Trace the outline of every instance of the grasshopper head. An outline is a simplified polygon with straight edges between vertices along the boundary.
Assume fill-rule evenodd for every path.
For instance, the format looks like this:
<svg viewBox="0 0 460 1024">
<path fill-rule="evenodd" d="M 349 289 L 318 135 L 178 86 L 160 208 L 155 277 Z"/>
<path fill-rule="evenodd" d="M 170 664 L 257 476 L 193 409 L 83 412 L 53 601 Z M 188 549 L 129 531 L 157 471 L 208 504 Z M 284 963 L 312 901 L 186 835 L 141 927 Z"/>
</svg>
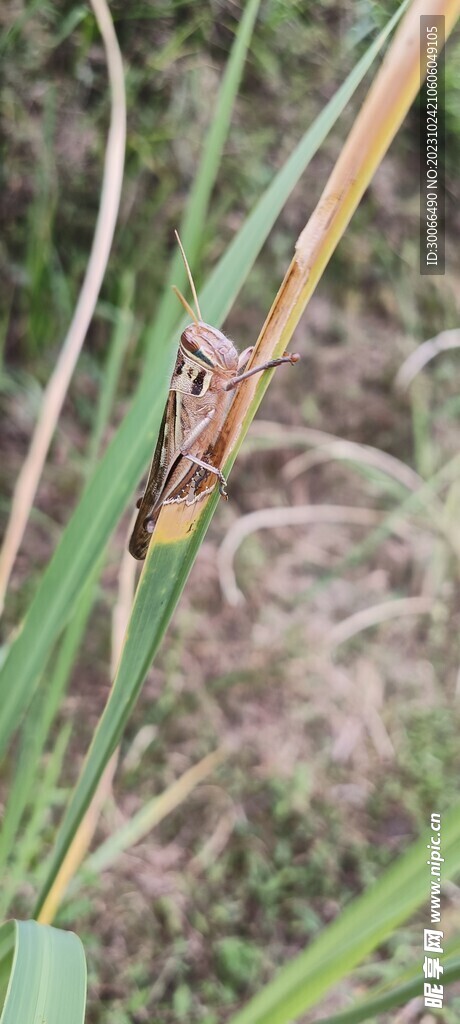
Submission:
<svg viewBox="0 0 460 1024">
<path fill-rule="evenodd" d="M 200 321 L 191 324 L 184 330 L 181 336 L 181 346 L 187 356 L 203 366 L 232 373 L 236 370 L 238 359 L 238 354 L 232 342 L 218 329 Z"/>
</svg>

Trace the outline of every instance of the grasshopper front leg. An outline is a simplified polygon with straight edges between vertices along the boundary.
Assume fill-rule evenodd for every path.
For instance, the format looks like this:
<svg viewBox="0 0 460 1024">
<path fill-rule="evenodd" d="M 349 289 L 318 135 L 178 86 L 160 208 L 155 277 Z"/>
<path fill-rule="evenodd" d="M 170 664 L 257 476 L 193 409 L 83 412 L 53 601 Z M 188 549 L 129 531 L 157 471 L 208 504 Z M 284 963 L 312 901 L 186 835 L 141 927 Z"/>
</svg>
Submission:
<svg viewBox="0 0 460 1024">
<path fill-rule="evenodd" d="M 224 390 L 228 391 L 237 387 L 243 381 L 255 374 L 278 366 L 284 363 L 296 364 L 299 360 L 301 356 L 297 353 L 286 353 L 281 357 L 276 358 L 253 368 L 230 379 L 225 386 Z M 247 361 L 252 350 L 246 350 L 241 358 L 240 362 L 244 365 L 243 358 Z"/>
</svg>

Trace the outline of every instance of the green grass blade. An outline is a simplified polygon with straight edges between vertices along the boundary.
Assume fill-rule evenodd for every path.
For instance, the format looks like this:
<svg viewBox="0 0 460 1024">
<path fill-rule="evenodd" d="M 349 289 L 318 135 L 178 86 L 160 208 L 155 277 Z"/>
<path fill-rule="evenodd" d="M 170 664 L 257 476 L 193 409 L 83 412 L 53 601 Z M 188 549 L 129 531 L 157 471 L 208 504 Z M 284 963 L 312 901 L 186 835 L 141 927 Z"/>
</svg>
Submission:
<svg viewBox="0 0 460 1024">
<path fill-rule="evenodd" d="M 33 921 L 15 921 L 14 926 L 14 954 L 0 1024 L 63 1024 L 83 1024 L 85 1015 L 86 991 L 86 965 L 82 944 L 75 934 L 39 924 Z M 12 924 L 8 924 L 0 930 L 0 950 L 6 949 L 6 957 L 0 969 L 0 977 L 4 977 L 5 967 L 11 959 Z"/>
<path fill-rule="evenodd" d="M 120 739 L 156 650 L 168 624 L 180 593 L 177 586 L 171 588 L 171 579 L 184 582 L 191 563 L 184 562 L 184 557 L 193 557 L 200 542 L 194 538 L 193 546 L 185 542 L 175 545 L 152 545 L 148 552 L 145 569 L 139 582 L 119 667 L 109 699 L 95 734 L 74 793 L 57 838 L 48 875 L 35 909 L 38 914 L 94 793 L 103 770 Z"/>
<path fill-rule="evenodd" d="M 216 180 L 224 146 L 230 127 L 232 112 L 242 75 L 245 61 L 261 0 L 249 0 L 245 7 L 219 92 L 212 122 L 204 145 L 202 157 L 188 201 L 185 215 L 180 226 L 180 233 L 190 266 L 193 268 L 199 249 L 206 220 L 206 215 L 212 190 Z M 152 351 L 167 337 L 179 318 L 179 308 L 177 300 L 171 290 L 173 284 L 184 290 L 186 275 L 180 252 L 176 245 L 168 274 L 163 294 L 153 327 L 148 333 L 148 347 Z"/>
<path fill-rule="evenodd" d="M 360 1001 L 345 1011 L 321 1019 L 321 1024 L 359 1024 L 364 1021 L 374 1021 L 382 1014 L 392 1009 L 406 1005 L 414 998 L 420 997 L 423 979 L 422 968 L 422 959 L 410 971 L 411 978 L 403 981 L 393 983 L 391 987 L 385 985 L 385 991 L 379 989 L 371 994 L 366 1000 Z M 443 955 L 442 959 L 444 971 L 442 977 L 442 984 L 445 986 L 460 979 L 460 957 Z"/>
<path fill-rule="evenodd" d="M 170 338 L 170 345 L 155 351 L 155 365 L 144 374 L 132 407 L 104 455 L 63 534 L 60 543 L 35 595 L 22 630 L 11 647 L 0 674 L 0 754 L 5 747 L 31 697 L 50 650 L 72 612 L 79 593 L 100 553 L 134 491 L 153 449 L 164 407 L 175 350 L 175 340 Z M 206 315 L 218 326 L 224 319 L 291 190 L 358 85 L 402 12 L 402 7 L 371 46 L 306 135 L 272 183 L 210 278 L 201 296 Z M 215 502 L 207 505 L 206 517 L 183 556 L 177 581 L 169 594 L 164 593 L 157 620 L 153 623 L 151 609 L 147 633 L 152 635 L 149 652 L 156 649 L 179 597 L 195 555 L 198 535 L 203 537 Z M 136 695 L 143 680 L 133 676 L 129 689 Z M 145 674 L 151 655 L 146 651 L 142 663 Z M 135 698 L 126 697 L 126 705 L 129 710 Z M 174 568 L 180 564 L 174 554 Z M 168 569 L 170 581 L 175 575 Z"/>
<path fill-rule="evenodd" d="M 254 997 L 247 1006 L 230 1020 L 229 1024 L 287 1024 L 319 1002 L 325 993 L 395 931 L 415 910 L 429 899 L 430 874 L 427 865 L 426 836 L 409 848 L 364 895 L 353 901 L 333 924 L 324 929 L 320 936 L 308 949 L 282 968 L 273 981 Z M 460 872 L 460 806 L 443 815 L 442 830 L 443 857 L 443 878 L 445 882 Z M 428 911 L 425 926 L 429 927 Z M 423 940 L 423 924 L 420 933 Z"/>
<path fill-rule="evenodd" d="M 75 613 L 62 638 L 52 672 L 39 696 L 37 707 L 32 703 L 24 725 L 23 735 L 21 741 L 18 763 L 4 813 L 0 835 L 0 876 L 3 871 L 3 867 L 14 846 L 19 825 L 25 810 L 30 804 L 31 798 L 36 803 L 36 794 L 34 784 L 40 759 L 52 724 L 64 694 L 94 599 L 95 578 L 91 578 L 81 593 Z M 100 564 L 96 569 L 99 574 Z"/>
<path fill-rule="evenodd" d="M 11 973 L 15 944 L 15 925 L 14 921 L 10 921 L 0 926 L 0 1012 L 3 1007 Z"/>
<path fill-rule="evenodd" d="M 28 318 L 26 334 L 29 355 L 36 355 L 48 340 L 50 329 L 50 312 L 53 308 L 51 297 L 53 275 L 60 273 L 55 266 L 53 246 L 53 227 L 56 209 L 56 173 L 53 163 L 55 120 L 55 90 L 48 90 L 45 100 L 44 137 L 36 176 L 35 199 L 30 208 L 28 216 L 26 268 L 27 276 L 27 302 Z M 57 329 L 56 321 L 53 315 L 51 330 Z"/>
<path fill-rule="evenodd" d="M 37 792 L 33 783 L 39 771 L 40 760 L 51 727 L 61 703 L 95 598 L 97 582 L 104 561 L 100 557 L 88 581 L 80 594 L 72 617 L 60 641 L 54 665 L 40 691 L 30 705 L 24 724 L 17 764 L 2 823 L 0 835 L 0 875 L 7 858 L 14 848 L 22 854 L 27 845 L 26 838 L 34 834 L 32 825 L 37 807 Z M 123 360 L 132 331 L 133 317 L 130 311 L 133 294 L 133 275 L 126 274 L 121 283 L 121 307 L 115 310 L 115 325 L 110 345 L 85 468 L 87 477 L 94 469 L 101 441 L 111 415 Z M 16 855 L 0 897 L 0 920 L 4 915 L 14 893 L 14 884 L 21 878 Z M 41 806 L 46 801 L 48 790 L 56 783 L 56 775 L 52 767 L 56 760 L 56 751 L 62 736 L 54 747 L 38 796 Z M 33 793 L 33 811 L 21 840 L 20 846 L 16 846 L 16 837 L 24 812 L 30 805 Z M 27 865 L 28 857 L 27 853 L 20 861 Z"/>
<path fill-rule="evenodd" d="M 121 305 L 116 311 L 115 325 L 104 372 L 88 454 L 88 472 L 92 472 L 96 464 L 104 433 L 108 425 L 118 387 L 121 370 L 133 329 L 134 319 L 131 309 L 134 291 L 134 279 L 132 274 L 128 272 L 123 275 L 121 283 Z"/>
<path fill-rule="evenodd" d="M 14 900 L 32 861 L 40 863 L 43 852 L 43 825 L 50 807 L 56 803 L 55 792 L 72 731 L 72 723 L 68 722 L 61 728 L 39 784 L 33 804 L 25 827 L 21 833 L 20 840 L 17 844 L 12 862 L 6 876 L 6 880 L 0 895 L 0 919 L 5 917 L 11 904 Z"/>
<path fill-rule="evenodd" d="M 76 601 L 122 512 L 132 497 L 155 441 L 164 407 L 166 389 L 171 370 L 172 350 L 164 350 L 158 357 L 156 373 L 156 392 L 151 380 L 144 380 L 135 402 L 85 490 L 78 506 L 66 528 L 53 558 L 43 577 L 29 611 L 22 630 L 11 647 L 0 674 L 0 752 L 4 748 L 31 697 L 38 678 L 43 671 L 51 649 L 74 609 Z"/>
</svg>

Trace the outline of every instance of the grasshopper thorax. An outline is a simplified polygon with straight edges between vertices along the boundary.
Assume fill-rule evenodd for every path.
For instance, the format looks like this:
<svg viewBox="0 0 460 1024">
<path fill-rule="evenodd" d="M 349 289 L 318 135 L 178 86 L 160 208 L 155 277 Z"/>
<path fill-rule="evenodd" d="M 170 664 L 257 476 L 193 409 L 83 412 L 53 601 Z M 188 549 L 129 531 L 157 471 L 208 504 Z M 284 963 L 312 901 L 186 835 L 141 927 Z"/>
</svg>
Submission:
<svg viewBox="0 0 460 1024">
<path fill-rule="evenodd" d="M 201 321 L 189 325 L 182 333 L 180 344 L 185 355 L 202 365 L 226 372 L 232 373 L 236 370 L 238 363 L 238 354 L 232 342 L 218 329 Z"/>
</svg>

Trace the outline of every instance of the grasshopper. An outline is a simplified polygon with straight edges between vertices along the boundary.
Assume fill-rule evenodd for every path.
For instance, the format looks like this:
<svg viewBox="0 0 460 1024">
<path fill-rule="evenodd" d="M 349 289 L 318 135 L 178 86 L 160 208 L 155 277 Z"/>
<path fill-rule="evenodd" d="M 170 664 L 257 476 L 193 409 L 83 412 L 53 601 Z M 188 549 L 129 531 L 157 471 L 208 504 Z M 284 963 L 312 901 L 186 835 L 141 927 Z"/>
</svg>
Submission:
<svg viewBox="0 0 460 1024">
<path fill-rule="evenodd" d="M 299 355 L 289 353 L 243 372 L 253 350 L 249 348 L 239 355 L 233 343 L 219 330 L 203 321 L 191 272 L 177 231 L 176 236 L 184 262 L 196 308 L 196 313 L 175 287 L 176 294 L 192 318 L 192 322 L 182 333 L 166 406 L 144 494 L 137 502 L 138 514 L 129 544 L 129 550 L 133 557 L 140 560 L 144 559 L 162 506 L 180 502 L 192 505 L 211 492 L 218 483 L 220 495 L 227 498 L 227 482 L 220 468 L 213 465 L 213 450 L 228 412 L 228 394 L 250 376 L 284 363 L 296 363 Z"/>
</svg>

